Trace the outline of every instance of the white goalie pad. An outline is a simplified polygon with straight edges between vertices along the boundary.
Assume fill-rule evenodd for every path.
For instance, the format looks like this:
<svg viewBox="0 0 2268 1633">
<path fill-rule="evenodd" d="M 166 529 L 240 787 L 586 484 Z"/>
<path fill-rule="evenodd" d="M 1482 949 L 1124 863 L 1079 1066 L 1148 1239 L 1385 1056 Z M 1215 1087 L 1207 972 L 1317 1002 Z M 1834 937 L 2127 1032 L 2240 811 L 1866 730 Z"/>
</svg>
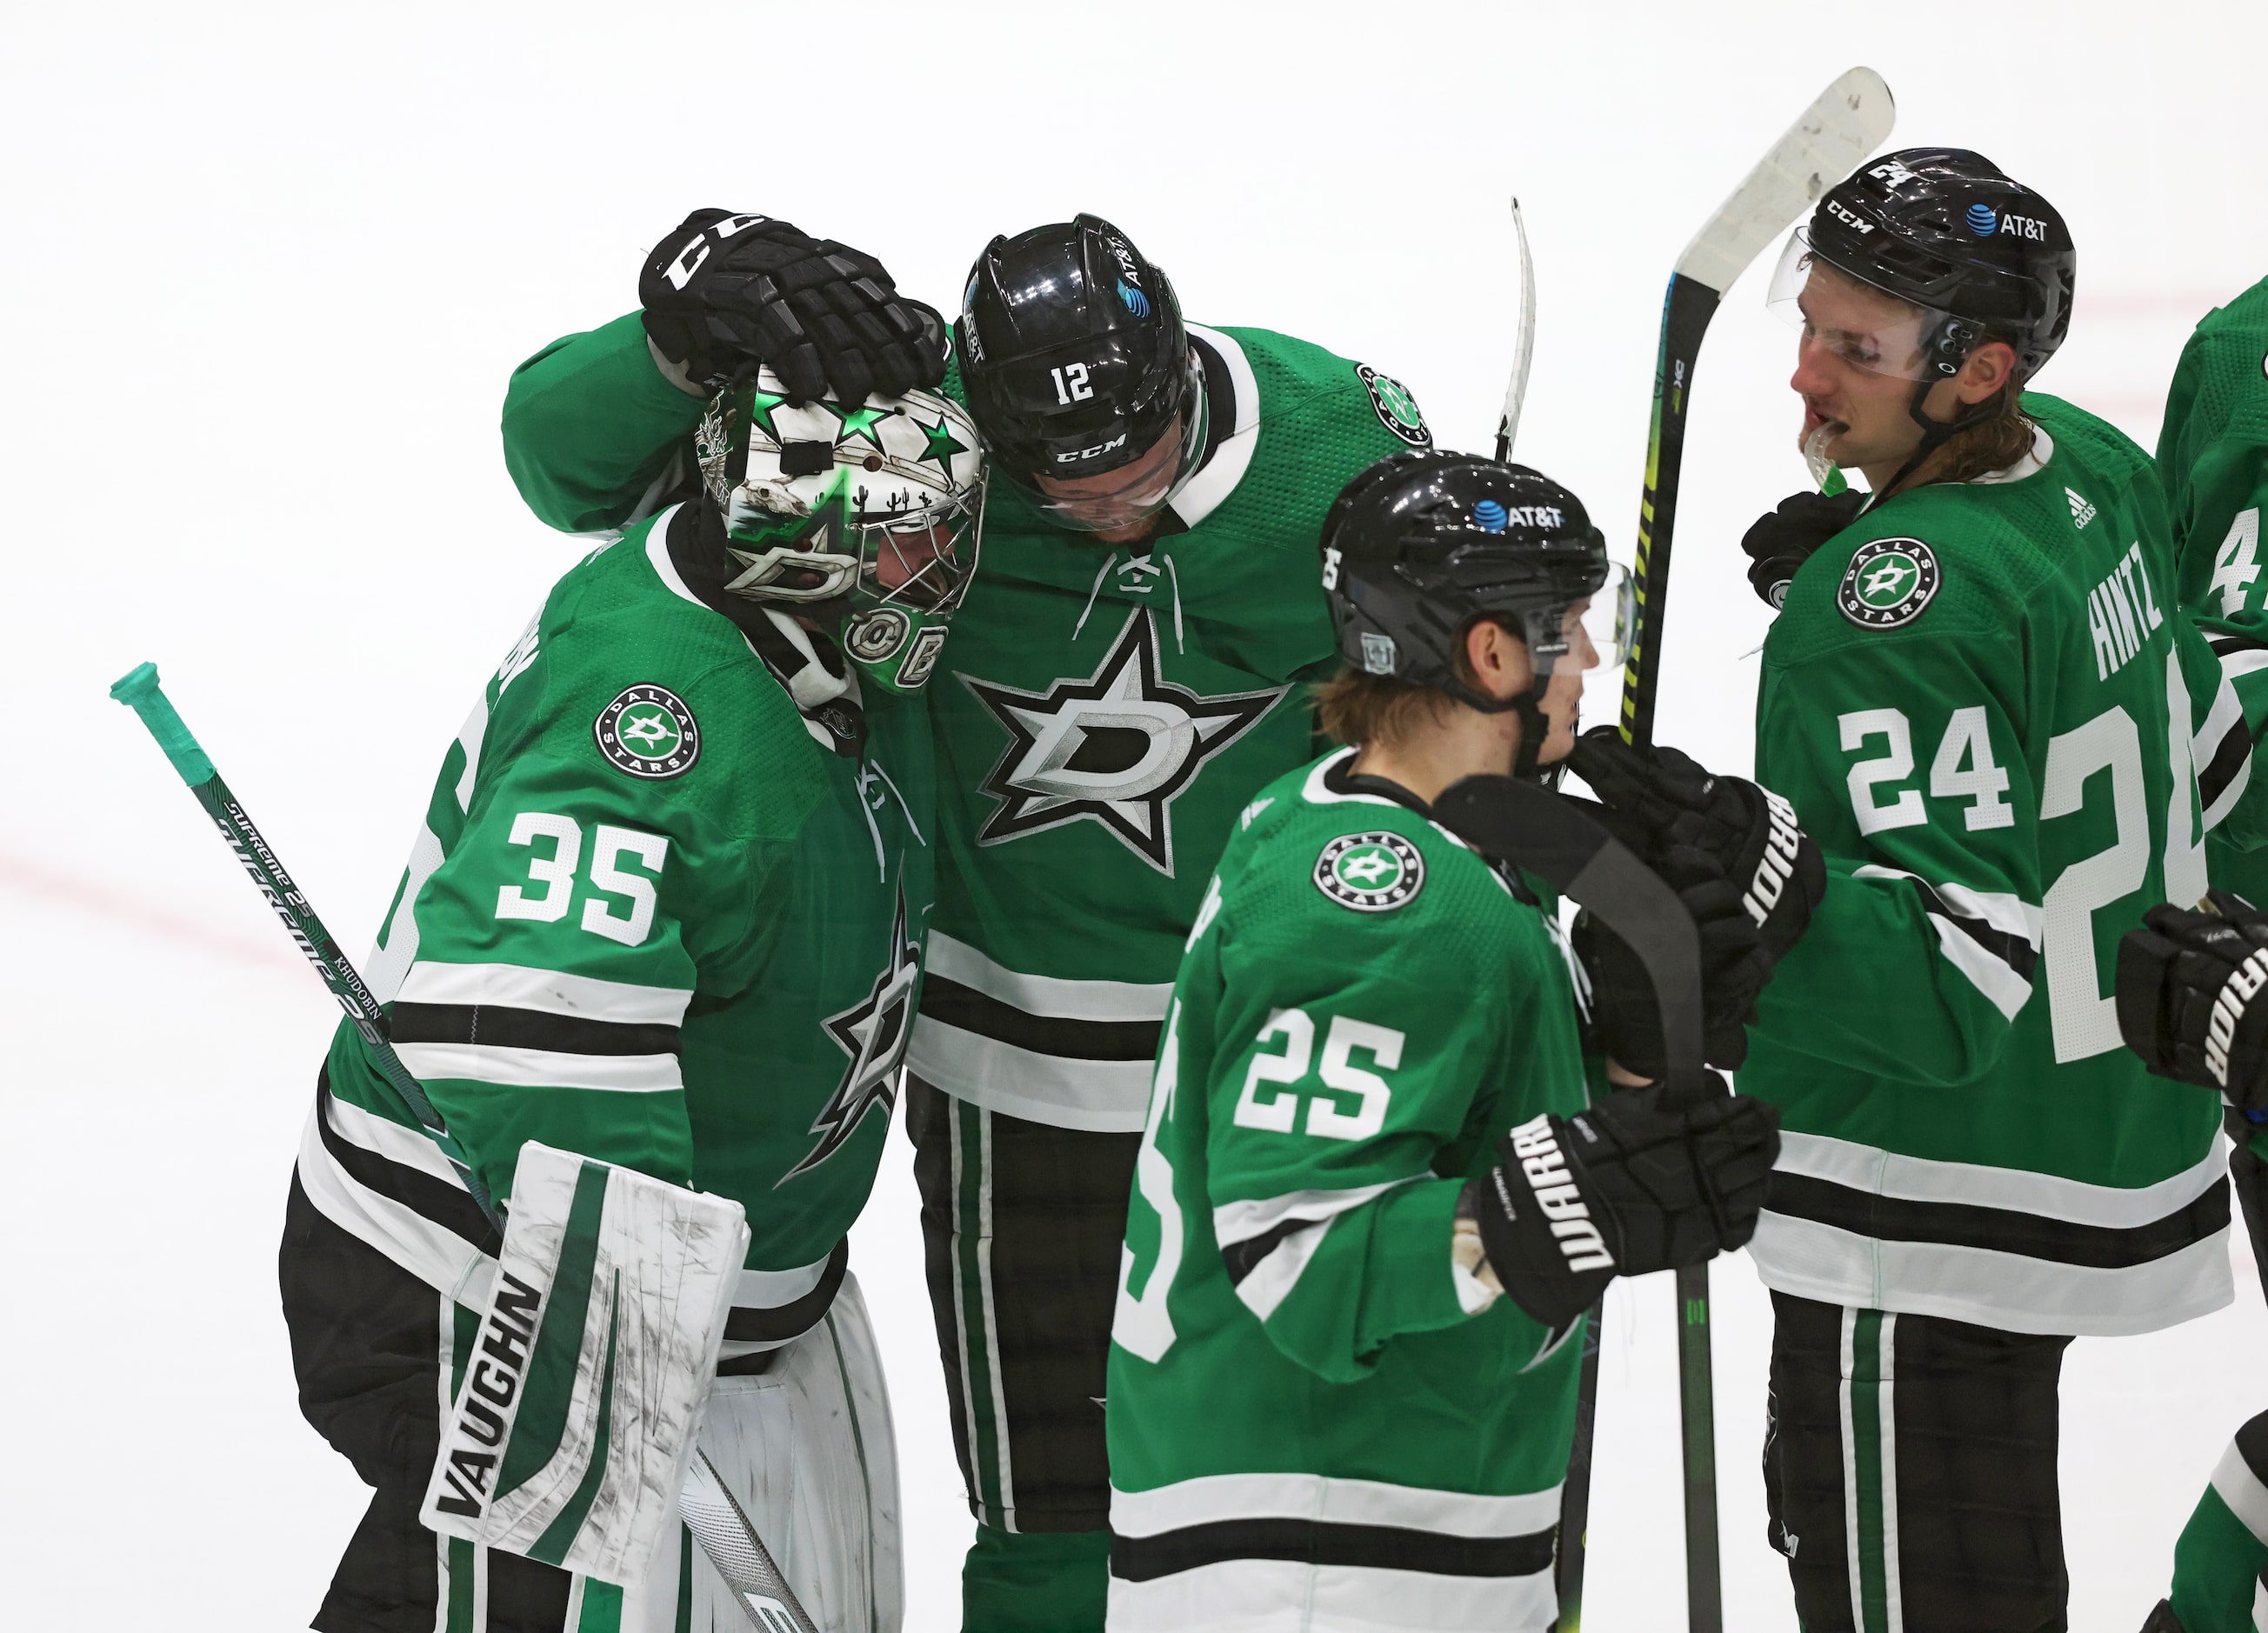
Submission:
<svg viewBox="0 0 2268 1633">
<path fill-rule="evenodd" d="M 772 1355 L 762 1374 L 718 1379 L 701 1435 L 703 1449 L 821 1633 L 898 1633 L 902 1622 L 903 1592 L 895 1437 L 885 1382 L 873 1330 L 854 1276 L 847 1275 L 831 1308 L 817 1326 Z M 692 1627 L 729 1629 L 743 1625 L 726 1586 L 698 1548 L 682 1552 L 691 1569 Z M 624 1633 L 674 1633 L 677 1595 L 659 1568 L 640 1593 L 640 1611 L 625 1615 Z"/>
<path fill-rule="evenodd" d="M 676 1553 L 676 1494 L 700 1427 L 749 1234 L 740 1204 L 529 1142 L 519 1156 L 497 1274 L 420 1516 L 429 1528 L 620 1585 L 644 1581 L 664 1538 Z"/>
</svg>

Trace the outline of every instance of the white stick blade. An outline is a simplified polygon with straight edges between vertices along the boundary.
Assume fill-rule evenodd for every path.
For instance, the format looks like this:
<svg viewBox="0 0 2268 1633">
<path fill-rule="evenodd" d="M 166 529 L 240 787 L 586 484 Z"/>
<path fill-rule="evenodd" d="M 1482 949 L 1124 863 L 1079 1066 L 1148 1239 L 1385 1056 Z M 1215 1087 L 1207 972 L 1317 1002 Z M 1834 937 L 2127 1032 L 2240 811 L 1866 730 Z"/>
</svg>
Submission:
<svg viewBox="0 0 2268 1633">
<path fill-rule="evenodd" d="M 1881 144 L 1894 126 L 1895 105 L 1888 85 L 1875 70 L 1858 66 L 1841 76 L 1810 106 L 1703 226 L 1675 264 L 1677 274 L 1723 294 L 1763 249 L 1808 213 L 1824 192 L 1852 173 L 1861 161 Z"/>
<path fill-rule="evenodd" d="M 1521 279 L 1520 311 L 1514 357 L 1498 429 L 1498 458 L 1509 458 L 1521 414 L 1533 355 L 1536 308 L 1534 265 L 1519 202 L 1516 197 L 1512 200 L 1511 210 L 1517 241 Z"/>
</svg>

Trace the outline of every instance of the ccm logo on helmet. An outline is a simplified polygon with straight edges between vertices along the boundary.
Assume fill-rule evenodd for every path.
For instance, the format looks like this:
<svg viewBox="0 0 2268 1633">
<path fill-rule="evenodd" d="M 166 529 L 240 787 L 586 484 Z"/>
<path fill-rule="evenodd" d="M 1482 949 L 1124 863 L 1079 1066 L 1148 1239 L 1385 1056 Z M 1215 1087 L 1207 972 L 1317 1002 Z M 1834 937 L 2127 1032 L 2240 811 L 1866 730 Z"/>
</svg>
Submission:
<svg viewBox="0 0 2268 1633">
<path fill-rule="evenodd" d="M 1870 233 L 1874 230 L 1874 226 L 1839 202 L 1830 198 L 1825 202 L 1828 212 L 1834 217 L 1863 235 Z"/>
<path fill-rule="evenodd" d="M 1545 1114 L 1540 1114 L 1511 1132 L 1513 1146 L 1543 1214 L 1546 1218 L 1572 1272 L 1614 1269 L 1616 1262 L 1567 1173 L 1565 1159 Z M 1508 1214 L 1517 1215 L 1508 1195 L 1501 1198 Z M 1501 1168 L 1496 1172 L 1500 1191 L 1504 1185 Z"/>
<path fill-rule="evenodd" d="M 1123 445 L 1127 439 L 1126 432 L 1102 444 L 1071 452 L 1057 453 L 1053 457 L 1057 464 L 1075 463 L 1113 451 Z"/>
<path fill-rule="evenodd" d="M 1791 805 L 1771 791 L 1761 789 L 1769 807 L 1769 827 L 1765 849 L 1743 899 L 1743 907 L 1759 928 L 1764 924 L 1792 873 L 1800 852 L 1801 833 Z"/>
<path fill-rule="evenodd" d="M 2206 1063 L 2217 1084 L 2226 1090 L 2228 1081 L 2228 1051 L 2235 1028 L 2250 1001 L 2268 982 L 2268 948 L 2255 952 L 2230 975 L 2215 1000 L 2208 1025 L 2205 1049 Z"/>
</svg>

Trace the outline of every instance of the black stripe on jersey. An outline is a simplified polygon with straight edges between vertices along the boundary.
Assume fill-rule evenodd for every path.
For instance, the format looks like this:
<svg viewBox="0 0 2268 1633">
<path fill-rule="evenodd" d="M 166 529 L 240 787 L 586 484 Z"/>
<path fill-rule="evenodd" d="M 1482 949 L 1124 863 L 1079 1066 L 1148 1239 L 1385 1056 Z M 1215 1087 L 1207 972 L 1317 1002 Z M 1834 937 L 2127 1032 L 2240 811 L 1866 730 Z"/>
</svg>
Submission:
<svg viewBox="0 0 2268 1633">
<path fill-rule="evenodd" d="M 764 1308 L 735 1306 L 728 1312 L 725 1331 L 725 1340 L 736 1342 L 781 1342 L 799 1335 L 818 1322 L 831 1306 L 847 1270 L 847 1237 L 834 1247 L 817 1284 L 806 1294 L 786 1305 Z"/>
<path fill-rule="evenodd" d="M 2264 1412 L 2249 1420 L 2238 1429 L 2234 1438 L 2235 1445 L 2252 1475 L 2264 1486 L 2268 1486 L 2268 1412 Z"/>
<path fill-rule="evenodd" d="M 1037 1015 L 937 974 L 933 969 L 924 974 L 918 1011 L 931 1019 L 1044 1056 L 1103 1062 L 1151 1061 L 1157 1052 L 1163 1021 L 1105 1021 Z"/>
<path fill-rule="evenodd" d="M 1908 875 L 1909 880 L 1922 895 L 1926 911 L 1952 924 L 1987 953 L 2008 965 L 2014 973 L 2028 982 L 2032 977 L 2037 963 L 2037 951 L 2025 937 L 1998 929 L 1985 919 L 1960 914 L 1926 881 Z"/>
<path fill-rule="evenodd" d="M 672 1025 L 613 1022 L 512 1007 L 395 1002 L 389 1012 L 389 1034 L 394 1043 L 451 1043 L 526 1048 L 596 1056 L 677 1055 L 680 1028 Z"/>
<path fill-rule="evenodd" d="M 1766 1210 L 1836 1227 L 1874 1239 L 1919 1242 L 1980 1248 L 2088 1268 L 2125 1269 L 2155 1262 L 2226 1229 L 2230 1219 L 2228 1186 L 2220 1180 L 2191 1203 L 2139 1226 L 2115 1227 L 2075 1224 L 2016 1210 L 1975 1204 L 1922 1202 L 1883 1196 L 1812 1176 L 1775 1171 L 1768 1181 Z"/>
<path fill-rule="evenodd" d="M 1215 1521 L 1140 1538 L 1113 1534 L 1110 1548 L 1110 1574 L 1123 1580 L 1141 1582 L 1211 1564 L 1246 1559 L 1284 1560 L 1314 1565 L 1395 1570 L 1453 1577 L 1499 1578 L 1530 1576 L 1552 1568 L 1555 1530 L 1505 1537 L 1462 1537 L 1416 1529 L 1278 1518 Z"/>
<path fill-rule="evenodd" d="M 2208 636 L 2207 644 L 2217 658 L 2225 658 L 2232 653 L 2248 650 L 2268 650 L 2268 642 L 2257 637 L 2237 634 L 2220 634 Z"/>
<path fill-rule="evenodd" d="M 2201 808 L 2210 810 L 2225 793 L 2249 761 L 2255 747 L 2252 732 L 2240 716 L 2224 734 L 2208 763 L 2197 769 Z"/>
<path fill-rule="evenodd" d="M 1221 1256 L 1233 1286 L 1239 1284 L 1289 1236 L 1324 1222 L 1295 1217 L 1285 1220 L 1260 1235 L 1220 1247 Z"/>
<path fill-rule="evenodd" d="M 317 1126 L 323 1145 L 337 1166 L 354 1182 L 406 1208 L 494 1255 L 501 1246 L 485 1217 L 461 1184 L 397 1162 L 342 1137 L 333 1125 L 329 1113 L 333 1097 L 326 1066 L 319 1071 Z"/>
</svg>

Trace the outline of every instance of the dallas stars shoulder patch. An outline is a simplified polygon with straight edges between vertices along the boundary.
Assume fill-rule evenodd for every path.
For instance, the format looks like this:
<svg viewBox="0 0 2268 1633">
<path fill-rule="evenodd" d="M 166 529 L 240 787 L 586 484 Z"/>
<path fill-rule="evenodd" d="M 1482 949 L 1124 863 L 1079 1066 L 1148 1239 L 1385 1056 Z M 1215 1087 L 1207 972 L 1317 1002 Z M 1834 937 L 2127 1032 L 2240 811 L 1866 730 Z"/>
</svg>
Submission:
<svg viewBox="0 0 2268 1633">
<path fill-rule="evenodd" d="M 1421 890 L 1425 879 L 1425 863 L 1418 847 L 1402 835 L 1388 830 L 1341 835 L 1324 845 L 1312 872 L 1316 887 L 1329 899 L 1353 910 L 1369 913 L 1384 912 L 1403 907 Z"/>
<path fill-rule="evenodd" d="M 1855 550 L 1837 592 L 1837 605 L 1848 622 L 1865 629 L 1883 629 L 1903 627 L 1918 618 L 1935 596 L 1942 582 L 1940 568 L 1932 548 L 1918 538 L 1900 537 L 1868 541 Z"/>
<path fill-rule="evenodd" d="M 1399 381 L 1366 364 L 1356 364 L 1356 373 L 1366 388 L 1377 417 L 1382 426 L 1399 439 L 1414 447 L 1431 447 L 1432 440 L 1429 426 L 1410 393 Z"/>
<path fill-rule="evenodd" d="M 655 683 L 639 683 L 622 689 L 598 715 L 593 730 L 600 754 L 616 769 L 640 779 L 660 780 L 679 776 L 690 769 L 698 758 L 701 744 L 699 727 L 689 707 L 674 692 Z"/>
</svg>

